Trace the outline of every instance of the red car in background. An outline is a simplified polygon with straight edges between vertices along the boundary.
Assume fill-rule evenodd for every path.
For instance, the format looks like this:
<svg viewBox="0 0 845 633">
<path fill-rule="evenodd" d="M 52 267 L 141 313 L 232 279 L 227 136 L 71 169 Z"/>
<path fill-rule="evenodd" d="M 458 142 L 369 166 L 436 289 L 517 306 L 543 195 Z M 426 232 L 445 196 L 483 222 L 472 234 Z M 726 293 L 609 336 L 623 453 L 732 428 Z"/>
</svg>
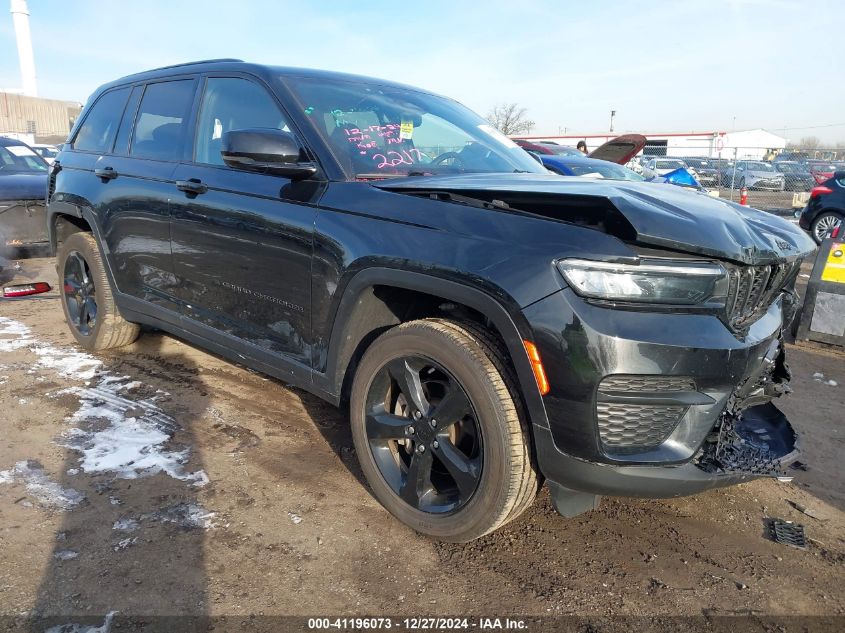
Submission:
<svg viewBox="0 0 845 633">
<path fill-rule="evenodd" d="M 836 166 L 827 161 L 807 161 L 807 166 L 810 172 L 817 184 L 821 184 L 832 178 L 836 170 Z"/>
</svg>

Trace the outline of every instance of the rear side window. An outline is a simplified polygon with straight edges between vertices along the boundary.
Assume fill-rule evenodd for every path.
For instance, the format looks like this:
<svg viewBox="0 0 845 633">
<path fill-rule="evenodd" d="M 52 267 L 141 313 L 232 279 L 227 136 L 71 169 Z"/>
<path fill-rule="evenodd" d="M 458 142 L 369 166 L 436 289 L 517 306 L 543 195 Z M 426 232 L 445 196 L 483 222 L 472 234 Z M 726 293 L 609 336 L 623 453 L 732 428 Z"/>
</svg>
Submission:
<svg viewBox="0 0 845 633">
<path fill-rule="evenodd" d="M 111 149 L 117 130 L 129 93 L 129 87 L 110 91 L 104 94 L 94 103 L 80 127 L 73 144 L 74 149 L 85 151 L 100 152 L 107 152 Z"/>
<path fill-rule="evenodd" d="M 224 164 L 220 151 L 222 144 L 222 136 L 228 131 L 251 128 L 266 128 L 290 131 L 277 105 L 265 89 L 249 80 L 238 78 L 208 78 L 200 112 L 197 130 L 195 162 L 220 166 Z"/>
<path fill-rule="evenodd" d="M 195 82 L 191 79 L 149 84 L 146 88 L 140 106 L 135 126 L 130 154 L 135 157 L 175 161 L 181 159 L 184 145 L 184 139 L 187 128 L 186 122 L 192 104 Z"/>
</svg>

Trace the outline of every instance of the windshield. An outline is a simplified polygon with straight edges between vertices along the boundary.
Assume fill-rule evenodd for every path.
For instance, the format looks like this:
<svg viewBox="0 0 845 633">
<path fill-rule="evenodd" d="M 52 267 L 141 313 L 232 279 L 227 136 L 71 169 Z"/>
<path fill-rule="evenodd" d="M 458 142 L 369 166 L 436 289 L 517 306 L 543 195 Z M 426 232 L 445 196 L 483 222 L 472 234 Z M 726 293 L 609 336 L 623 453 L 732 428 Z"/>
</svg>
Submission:
<svg viewBox="0 0 845 633">
<path fill-rule="evenodd" d="M 543 147 L 551 151 L 554 155 L 569 156 L 581 157 L 585 155 L 581 151 L 571 147 L 555 145 L 545 145 L 544 143 Z"/>
<path fill-rule="evenodd" d="M 567 162 L 566 166 L 571 170 L 574 175 L 579 176 L 602 178 L 617 180 L 640 181 L 646 180 L 645 178 L 622 166 L 602 160 L 595 159 L 593 160 L 587 160 Z"/>
<path fill-rule="evenodd" d="M 525 172 L 545 173 L 545 169 L 525 151 L 478 116 L 452 100 L 405 88 L 331 79 L 287 78 L 286 82 L 297 97 L 304 113 L 329 146 L 346 171 L 358 178 L 384 178 L 402 176 L 461 173 Z"/>
<path fill-rule="evenodd" d="M 745 162 L 745 168 L 750 171 L 772 172 L 774 170 L 771 164 L 762 162 Z"/>
<path fill-rule="evenodd" d="M 54 149 L 45 147 L 39 148 L 34 148 L 39 155 L 44 158 L 54 158 L 58 155 L 58 151 Z"/>
<path fill-rule="evenodd" d="M 803 166 L 799 164 L 779 162 L 775 164 L 775 168 L 779 171 L 783 173 L 807 173 L 807 169 Z"/>
<path fill-rule="evenodd" d="M 30 148 L 25 145 L 10 145 L 8 146 L 0 146 L 0 174 L 10 172 L 26 172 L 37 173 L 46 172 L 48 168 L 47 164 Z"/>
<path fill-rule="evenodd" d="M 679 160 L 657 160 L 656 163 L 656 169 L 669 169 L 673 170 L 681 168 L 686 168 L 687 166 L 685 163 Z"/>
</svg>

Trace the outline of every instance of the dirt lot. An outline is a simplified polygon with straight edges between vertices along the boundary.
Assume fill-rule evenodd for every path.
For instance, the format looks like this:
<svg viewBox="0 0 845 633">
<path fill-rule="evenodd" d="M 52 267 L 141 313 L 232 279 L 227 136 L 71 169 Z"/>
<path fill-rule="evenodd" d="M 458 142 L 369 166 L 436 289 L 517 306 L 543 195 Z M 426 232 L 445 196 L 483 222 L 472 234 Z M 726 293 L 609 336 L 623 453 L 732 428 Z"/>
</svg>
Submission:
<svg viewBox="0 0 845 633">
<path fill-rule="evenodd" d="M 344 413 L 303 392 L 224 361 L 161 333 L 147 333 L 133 346 L 94 358 L 73 348 L 55 292 L 39 298 L 0 302 L 0 615 L 0 630 L 44 630 L 47 624 L 100 623 L 101 628 L 53 629 L 89 633 L 123 630 L 188 630 L 192 624 L 163 624 L 155 615 L 234 615 L 234 630 L 284 630 L 261 615 L 360 615 L 591 616 L 665 616 L 772 615 L 839 616 L 830 626 L 845 625 L 845 475 L 841 466 L 845 439 L 845 367 L 841 353 L 789 346 L 795 393 L 780 404 L 802 434 L 806 471 L 795 470 L 792 484 L 766 480 L 677 500 L 605 499 L 599 510 L 570 521 L 556 516 L 544 491 L 531 510 L 503 530 L 468 545 L 437 544 L 395 522 L 375 501 L 362 483 Z M 767 539 L 766 521 L 774 516 L 803 523 L 811 540 L 806 552 Z M 47 259 L 25 261 L 18 278 L 54 278 Z M 685 631 L 690 624 L 670 619 L 660 625 Z M 648 630 L 658 621 L 647 618 L 631 629 Z M 790 628 L 818 624 L 817 619 L 779 625 Z M 611 630 L 580 621 L 578 630 Z M 774 630 L 752 617 L 752 630 Z M 33 618 L 54 616 L 27 629 Z M 112 612 L 130 620 L 106 620 Z"/>
</svg>

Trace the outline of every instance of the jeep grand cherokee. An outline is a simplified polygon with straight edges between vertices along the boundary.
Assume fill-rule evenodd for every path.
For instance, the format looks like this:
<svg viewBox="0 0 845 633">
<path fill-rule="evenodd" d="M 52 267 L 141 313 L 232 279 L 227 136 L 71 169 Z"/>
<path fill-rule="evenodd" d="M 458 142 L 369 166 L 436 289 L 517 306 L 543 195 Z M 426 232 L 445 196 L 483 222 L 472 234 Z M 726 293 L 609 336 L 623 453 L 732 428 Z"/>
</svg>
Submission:
<svg viewBox="0 0 845 633">
<path fill-rule="evenodd" d="M 114 81 L 95 91 L 50 172 L 48 226 L 64 291 L 62 306 L 71 331 L 82 348 L 99 351 L 135 341 L 141 324 L 151 325 L 347 407 L 360 465 L 375 496 L 394 516 L 422 533 L 454 542 L 475 539 L 521 514 L 546 479 L 557 511 L 568 517 L 596 506 L 601 495 L 673 497 L 779 472 L 796 455 L 794 430 L 771 402 L 788 381 L 780 333 L 794 306 L 793 285 L 801 259 L 814 245 L 800 230 L 774 216 L 678 188 L 637 182 L 597 181 L 551 175 L 523 150 L 455 101 L 395 83 L 335 73 L 214 60 L 153 70 Z"/>
</svg>

